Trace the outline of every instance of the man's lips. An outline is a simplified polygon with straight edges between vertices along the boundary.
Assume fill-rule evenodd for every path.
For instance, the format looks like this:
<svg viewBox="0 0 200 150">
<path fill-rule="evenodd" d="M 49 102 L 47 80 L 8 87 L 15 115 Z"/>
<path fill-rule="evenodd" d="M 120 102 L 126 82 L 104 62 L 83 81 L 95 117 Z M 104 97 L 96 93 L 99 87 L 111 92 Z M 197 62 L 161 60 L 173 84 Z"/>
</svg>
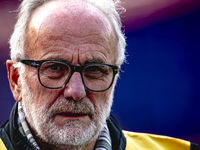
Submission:
<svg viewBox="0 0 200 150">
<path fill-rule="evenodd" d="M 60 112 L 56 112 L 52 117 L 51 115 L 50 121 L 52 121 L 56 124 L 58 125 L 64 123 L 64 124 L 66 123 L 70 123 L 71 120 L 72 122 L 75 121 L 81 122 L 85 124 L 88 124 L 91 120 L 92 118 L 89 113 L 83 112 L 73 112 L 69 111 L 65 112 L 59 111 Z M 72 125 L 74 124 L 69 124 Z"/>
<path fill-rule="evenodd" d="M 89 114 L 81 113 L 67 112 L 62 112 L 55 114 L 59 116 L 70 117 L 83 117 L 88 115 Z"/>
</svg>

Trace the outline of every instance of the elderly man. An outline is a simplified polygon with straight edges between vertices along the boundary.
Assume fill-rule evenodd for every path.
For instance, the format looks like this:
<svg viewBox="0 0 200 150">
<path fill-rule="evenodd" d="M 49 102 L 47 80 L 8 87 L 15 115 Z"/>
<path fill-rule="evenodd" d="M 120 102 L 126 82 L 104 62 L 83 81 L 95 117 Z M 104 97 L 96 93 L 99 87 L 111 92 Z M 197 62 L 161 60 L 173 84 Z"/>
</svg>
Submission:
<svg viewBox="0 0 200 150">
<path fill-rule="evenodd" d="M 14 97 L 17 102 L 13 108 L 10 116 L 10 120 L 3 125 L 0 130 L 0 150 L 23 150 L 27 149 L 44 150 L 58 150 L 71 149 L 91 150 L 95 149 L 100 150 L 149 149 L 179 149 L 184 150 L 195 149 L 196 146 L 186 141 L 160 136 L 127 132 L 121 130 L 116 121 L 110 114 L 110 110 L 112 105 L 114 89 L 120 68 L 125 58 L 124 52 L 126 43 L 123 33 L 121 31 L 121 25 L 118 11 L 123 10 L 117 5 L 120 3 L 109 0 L 41 0 L 24 0 L 20 7 L 19 17 L 12 36 L 10 40 L 11 54 L 11 60 L 7 61 L 8 76 L 12 92 Z"/>
</svg>

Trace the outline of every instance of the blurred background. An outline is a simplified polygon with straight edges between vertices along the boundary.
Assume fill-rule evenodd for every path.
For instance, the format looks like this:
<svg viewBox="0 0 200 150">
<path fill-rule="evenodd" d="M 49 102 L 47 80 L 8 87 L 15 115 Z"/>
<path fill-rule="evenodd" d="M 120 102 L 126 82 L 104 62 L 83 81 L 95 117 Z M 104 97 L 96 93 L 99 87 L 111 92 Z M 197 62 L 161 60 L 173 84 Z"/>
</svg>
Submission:
<svg viewBox="0 0 200 150">
<path fill-rule="evenodd" d="M 112 108 L 112 113 L 117 119 L 123 129 L 138 132 L 142 132 L 165 135 L 184 139 L 200 144 L 200 0 L 124 0 L 123 5 L 127 10 L 122 15 L 123 29 L 127 38 L 127 62 L 122 67 L 121 75 L 116 87 L 113 107 Z M 0 125 L 9 118 L 9 114 L 15 101 L 10 90 L 8 82 L 5 62 L 9 57 L 9 49 L 8 40 L 13 30 L 17 15 L 16 11 L 20 2 L 13 0 L 0 0 Z"/>
</svg>

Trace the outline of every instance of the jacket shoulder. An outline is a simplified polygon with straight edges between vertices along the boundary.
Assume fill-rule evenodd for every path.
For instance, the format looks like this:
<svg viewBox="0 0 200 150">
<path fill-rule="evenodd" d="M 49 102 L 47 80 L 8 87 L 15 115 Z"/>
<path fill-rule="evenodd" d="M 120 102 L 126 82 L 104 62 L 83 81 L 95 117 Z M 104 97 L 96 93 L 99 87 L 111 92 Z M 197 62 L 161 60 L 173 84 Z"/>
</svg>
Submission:
<svg viewBox="0 0 200 150">
<path fill-rule="evenodd" d="M 125 135 L 127 144 L 126 145 L 126 150 L 132 150 L 130 149 L 139 150 L 152 150 L 150 149 L 159 150 L 175 150 L 179 149 L 183 150 L 194 150 L 191 148 L 191 143 L 188 141 L 183 140 L 166 136 L 162 136 L 158 135 L 141 133 L 125 131 L 123 131 L 124 135 Z M 196 150 L 198 150 L 198 146 L 197 145 L 197 149 L 193 149 Z"/>
</svg>

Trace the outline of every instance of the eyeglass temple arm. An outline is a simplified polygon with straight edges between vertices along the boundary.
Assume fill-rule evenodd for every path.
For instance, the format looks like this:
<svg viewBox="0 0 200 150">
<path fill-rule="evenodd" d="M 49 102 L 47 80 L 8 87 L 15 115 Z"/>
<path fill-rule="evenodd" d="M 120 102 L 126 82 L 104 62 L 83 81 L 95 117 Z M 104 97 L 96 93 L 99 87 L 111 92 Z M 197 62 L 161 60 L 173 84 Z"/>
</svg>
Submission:
<svg viewBox="0 0 200 150">
<path fill-rule="evenodd" d="M 40 63 L 37 62 L 33 60 L 23 59 L 24 60 L 19 60 L 20 62 L 26 65 L 37 68 L 40 66 Z"/>
</svg>

